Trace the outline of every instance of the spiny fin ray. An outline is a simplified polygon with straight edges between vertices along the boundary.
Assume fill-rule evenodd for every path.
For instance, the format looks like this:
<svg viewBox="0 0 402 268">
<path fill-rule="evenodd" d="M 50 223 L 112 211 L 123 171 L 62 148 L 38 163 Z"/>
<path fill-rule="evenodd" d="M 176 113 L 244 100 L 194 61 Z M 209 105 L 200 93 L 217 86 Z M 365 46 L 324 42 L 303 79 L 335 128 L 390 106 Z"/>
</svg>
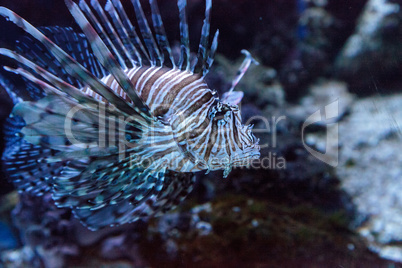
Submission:
<svg viewBox="0 0 402 268">
<path fill-rule="evenodd" d="M 123 24 L 123 23 L 119 17 L 119 16 L 116 9 L 110 0 L 108 0 L 105 9 L 109 14 L 112 19 L 114 25 L 125 47 L 126 47 L 127 55 L 135 66 L 142 66 L 142 61 L 141 56 L 135 46 L 131 41 L 128 34 L 126 29 Z"/>
<path fill-rule="evenodd" d="M 114 44 L 110 39 L 103 27 L 103 24 L 100 23 L 93 13 L 88 5 L 85 0 L 79 0 L 79 5 L 81 9 L 87 16 L 91 22 L 93 26 L 101 37 L 106 46 L 110 49 L 119 62 L 120 64 L 123 68 L 127 68 L 125 64 L 125 62 L 121 54 Z M 68 7 L 68 4 L 66 0 L 67 5 Z"/>
<path fill-rule="evenodd" d="M 146 18 L 139 0 L 132 0 L 132 1 L 140 30 L 142 36 L 149 53 L 152 65 L 155 66 L 159 63 L 160 65 L 161 61 L 161 55 L 158 47 L 154 39 Z"/>
<path fill-rule="evenodd" d="M 103 8 L 102 8 L 97 0 L 91 0 L 91 4 L 97 13 L 103 24 L 107 34 L 111 39 L 120 54 L 122 58 L 125 58 L 130 59 L 129 52 L 127 51 L 120 38 L 117 34 L 108 18 L 105 13 Z M 126 68 L 130 68 L 134 67 L 132 62 L 131 61 L 131 66 L 127 65 L 126 61 L 125 64 Z"/>
<path fill-rule="evenodd" d="M 190 56 L 189 37 L 188 26 L 186 12 L 187 1 L 185 0 L 178 0 L 177 4 L 179 9 L 180 24 L 181 46 L 181 54 L 179 62 L 179 67 L 181 70 L 185 61 L 186 63 L 186 70 L 189 71 L 190 69 Z"/>
<path fill-rule="evenodd" d="M 134 111 L 132 107 L 128 105 L 125 101 L 115 94 L 111 89 L 106 86 L 97 78 L 83 67 L 45 36 L 38 30 L 22 18 L 9 9 L 0 6 L 0 15 L 7 18 L 19 27 L 28 33 L 43 44 L 60 63 L 64 66 L 66 71 L 72 76 L 89 85 L 92 89 L 96 90 L 98 94 L 102 96 L 111 103 L 115 105 L 118 109 L 127 114 L 132 114 Z"/>
<path fill-rule="evenodd" d="M 162 51 L 160 52 L 166 51 L 172 64 L 173 68 L 175 67 L 175 64 L 171 50 L 166 34 L 163 23 L 158 6 L 156 0 L 149 0 L 151 7 L 153 24 L 156 34 L 157 41 Z M 162 63 L 163 65 L 164 56 L 162 56 Z"/>
<path fill-rule="evenodd" d="M 98 105 L 98 101 L 83 93 L 76 88 L 62 80 L 58 77 L 20 55 L 8 49 L 0 48 L 0 55 L 3 55 L 13 59 L 26 66 L 30 68 L 36 72 L 48 81 L 76 100 L 80 103 L 86 103 L 94 105 Z M 35 83 L 35 81 L 31 81 Z"/>
<path fill-rule="evenodd" d="M 115 59 L 94 29 L 91 25 L 87 20 L 82 12 L 76 4 L 71 0 L 65 0 L 68 7 L 72 15 L 87 37 L 97 58 L 102 64 L 114 77 L 122 88 L 127 94 L 134 103 L 134 109 L 145 117 L 150 117 L 149 110 L 135 91 L 133 85 L 124 72 L 118 65 Z"/>
<path fill-rule="evenodd" d="M 211 46 L 210 53 L 207 60 L 207 63 L 203 71 L 203 76 L 207 75 L 214 61 L 215 54 L 218 46 L 218 44 L 219 30 L 217 30 L 214 36 L 214 38 Z"/>
<path fill-rule="evenodd" d="M 150 63 L 150 59 L 146 49 L 144 47 L 139 37 L 136 32 L 135 28 L 132 24 L 127 15 L 120 1 L 121 0 L 112 0 L 112 2 L 122 20 L 124 27 L 126 28 L 132 43 L 137 49 L 137 50 L 141 51 L 143 57 L 144 56 Z"/>
<path fill-rule="evenodd" d="M 197 65 L 197 64 L 201 64 L 201 70 L 204 70 L 205 68 L 206 61 L 207 57 L 207 50 L 209 38 L 210 30 L 210 16 L 212 5 L 212 0 L 206 0 L 205 18 L 203 24 L 202 30 L 201 32 L 201 36 L 198 53 L 196 60 L 193 64 L 192 68 L 191 69 L 193 73 L 195 69 Z"/>
</svg>

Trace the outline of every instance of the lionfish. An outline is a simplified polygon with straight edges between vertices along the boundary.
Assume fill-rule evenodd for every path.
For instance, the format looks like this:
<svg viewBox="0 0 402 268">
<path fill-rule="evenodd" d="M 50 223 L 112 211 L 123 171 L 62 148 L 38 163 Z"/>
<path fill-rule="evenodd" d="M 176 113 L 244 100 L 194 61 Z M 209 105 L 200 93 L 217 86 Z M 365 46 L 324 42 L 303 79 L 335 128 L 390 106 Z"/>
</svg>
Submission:
<svg viewBox="0 0 402 268">
<path fill-rule="evenodd" d="M 198 53 L 190 54 L 186 6 L 186 0 L 178 0 L 180 27 L 180 47 L 176 57 L 169 43 L 156 0 L 149 0 L 152 17 L 152 25 L 147 19 L 139 0 L 132 0 L 138 27 L 130 20 L 120 0 L 108 0 L 104 7 L 96 0 L 91 0 L 89 5 L 83 0 L 76 2 L 65 0 L 66 5 L 84 33 L 75 33 L 72 28 L 50 27 L 37 29 L 12 11 L 0 6 L 0 15 L 24 30 L 26 34 L 17 44 L 17 52 L 0 47 L 0 54 L 17 62 L 16 68 L 3 67 L 8 71 L 21 75 L 26 83 L 29 96 L 22 97 L 8 87 L 8 91 L 16 104 L 5 127 L 7 147 L 3 157 L 5 167 L 15 185 L 21 191 L 37 195 L 50 192 L 57 207 L 70 207 L 74 214 L 84 225 L 93 230 L 130 222 L 146 217 L 160 215 L 178 205 L 192 189 L 195 177 L 187 175 L 197 171 L 224 170 L 224 178 L 234 166 L 244 165 L 250 159 L 259 158 L 259 146 L 250 126 L 243 126 L 238 105 L 244 93 L 233 90 L 252 62 L 257 63 L 245 49 L 246 57 L 232 83 L 232 87 L 220 99 L 204 80 L 213 62 L 218 43 L 219 30 L 214 36 L 210 45 L 210 17 L 212 1 L 207 0 Z"/>
</svg>

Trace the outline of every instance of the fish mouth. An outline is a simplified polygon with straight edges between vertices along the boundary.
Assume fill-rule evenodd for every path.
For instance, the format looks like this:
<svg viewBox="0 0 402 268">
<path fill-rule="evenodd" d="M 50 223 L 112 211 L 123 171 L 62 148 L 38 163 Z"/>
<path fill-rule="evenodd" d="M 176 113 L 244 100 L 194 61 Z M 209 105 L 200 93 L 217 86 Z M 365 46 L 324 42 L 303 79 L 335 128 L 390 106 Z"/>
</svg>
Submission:
<svg viewBox="0 0 402 268">
<path fill-rule="evenodd" d="M 246 158 L 257 159 L 259 158 L 261 154 L 260 153 L 260 147 L 257 142 L 248 148 L 243 150 L 243 159 Z"/>
<path fill-rule="evenodd" d="M 248 166 L 250 165 L 253 160 L 257 160 L 260 159 L 261 154 L 260 154 L 259 150 L 252 149 L 251 152 L 245 153 L 243 156 L 235 158 L 232 161 L 232 165 L 237 167 Z"/>
<path fill-rule="evenodd" d="M 258 153 L 256 153 L 250 156 L 251 159 L 259 159 L 261 155 L 259 151 Z"/>
</svg>

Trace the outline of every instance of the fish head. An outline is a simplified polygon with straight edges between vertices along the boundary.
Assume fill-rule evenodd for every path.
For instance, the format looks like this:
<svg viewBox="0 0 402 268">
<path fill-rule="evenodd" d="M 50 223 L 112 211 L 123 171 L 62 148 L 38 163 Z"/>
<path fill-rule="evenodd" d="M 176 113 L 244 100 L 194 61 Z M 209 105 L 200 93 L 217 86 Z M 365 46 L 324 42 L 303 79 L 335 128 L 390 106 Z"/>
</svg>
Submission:
<svg viewBox="0 0 402 268">
<path fill-rule="evenodd" d="M 242 123 L 241 111 L 237 105 L 232 105 L 221 102 L 218 101 L 217 105 L 212 109 L 211 118 L 211 128 L 212 128 L 210 141 L 212 144 L 213 142 L 209 161 L 211 170 L 224 169 L 226 174 L 233 167 L 249 166 L 252 160 L 260 158 L 260 152 L 259 139 L 256 138 L 252 131 L 252 125 L 246 126 Z"/>
</svg>

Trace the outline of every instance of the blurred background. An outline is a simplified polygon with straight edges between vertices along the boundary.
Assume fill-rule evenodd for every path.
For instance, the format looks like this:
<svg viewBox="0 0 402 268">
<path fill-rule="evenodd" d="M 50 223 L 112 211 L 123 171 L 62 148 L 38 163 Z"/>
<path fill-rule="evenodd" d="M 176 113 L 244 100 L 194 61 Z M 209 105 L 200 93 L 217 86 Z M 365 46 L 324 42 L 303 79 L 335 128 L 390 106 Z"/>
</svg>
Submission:
<svg viewBox="0 0 402 268">
<path fill-rule="evenodd" d="M 226 180 L 220 172 L 196 174 L 196 185 L 192 193 L 180 207 L 164 216 L 95 232 L 89 231 L 76 220 L 68 209 L 57 209 L 48 194 L 38 197 L 16 192 L 4 173 L 0 176 L 0 266 L 11 267 L 151 267 L 402 267 L 402 150 L 401 137 L 402 111 L 402 2 L 397 0 L 213 0 L 211 31 L 220 30 L 219 46 L 214 66 L 207 78 L 208 85 L 221 94 L 230 88 L 231 82 L 244 57 L 239 51 L 246 48 L 261 64 L 252 66 L 236 89 L 246 93 L 241 106 L 244 121 L 252 120 L 255 115 L 272 120 L 280 118 L 273 132 L 255 132 L 262 144 L 270 144 L 261 149 L 261 157 L 269 161 L 249 169 L 234 169 Z M 62 0 L 0 0 L 0 5 L 8 7 L 36 26 L 58 26 L 78 28 Z M 205 6 L 204 0 L 188 0 L 188 17 L 192 52 L 197 50 Z M 175 0 L 158 1 L 170 43 L 179 44 L 178 13 Z M 0 17 L 0 47 L 12 48 L 23 33 Z M 323 119 L 307 126 L 306 119 L 317 111 L 325 114 L 325 107 L 335 102 L 337 114 L 329 120 Z M 0 121 L 4 122 L 12 108 L 11 100 L 1 87 Z M 0 70 L 0 78 L 17 88 L 24 85 L 18 77 Z M 130 18 L 135 18 L 129 1 L 122 1 Z M 265 129 L 263 120 L 255 120 L 255 129 Z M 146 15 L 151 17 L 147 1 L 142 1 Z M 323 162 L 314 152 L 326 154 Z M 8 64 L 5 58 L 0 58 L 0 65 Z"/>
</svg>

